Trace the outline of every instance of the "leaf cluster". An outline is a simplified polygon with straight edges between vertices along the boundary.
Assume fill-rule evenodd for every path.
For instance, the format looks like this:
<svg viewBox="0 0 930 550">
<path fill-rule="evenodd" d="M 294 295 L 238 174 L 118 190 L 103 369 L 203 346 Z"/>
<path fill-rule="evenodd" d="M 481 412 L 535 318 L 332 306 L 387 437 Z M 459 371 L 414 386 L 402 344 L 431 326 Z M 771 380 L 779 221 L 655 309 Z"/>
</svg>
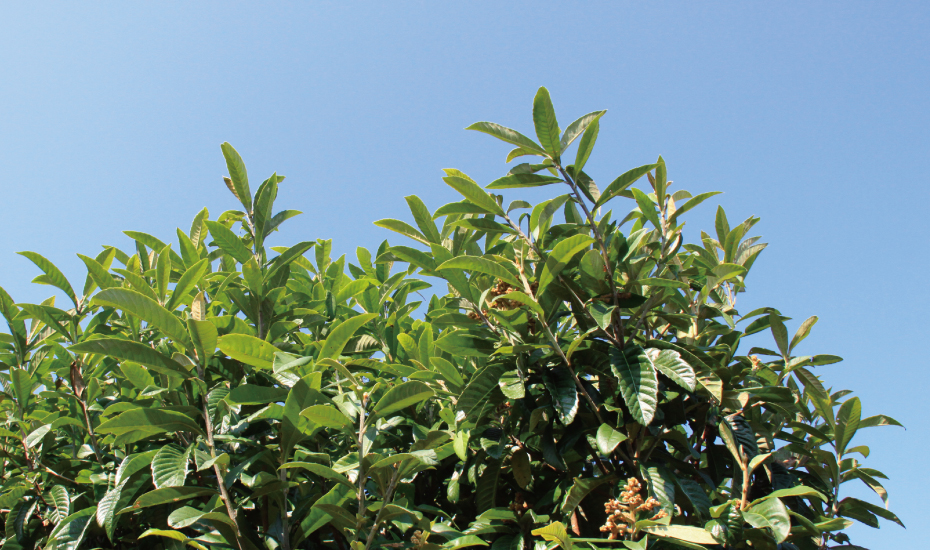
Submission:
<svg viewBox="0 0 930 550">
<path fill-rule="evenodd" d="M 818 320 L 810 317 L 790 339 L 785 317 L 773 307 L 742 313 L 735 304 L 764 245 L 751 232 L 757 217 L 733 225 L 718 207 L 712 232 L 686 242 L 683 216 L 715 194 L 673 190 L 664 159 L 626 171 L 601 189 L 586 172 L 605 111 L 586 114 L 561 131 L 547 89 L 541 88 L 532 104 L 536 139 L 486 121 L 468 127 L 514 145 L 506 160 L 531 157 L 484 187 L 459 170 L 446 169 L 443 181 L 463 196 L 431 213 L 417 196 L 406 197 L 413 223 L 389 218 L 375 223 L 411 241 L 333 259 L 331 240 L 303 241 L 289 247 L 265 247 L 268 236 L 299 211 L 274 209 L 281 177 L 274 173 L 252 193 L 245 164 L 231 144 L 221 145 L 229 175 L 224 182 L 243 207 L 212 219 L 205 208 L 173 244 L 132 230 L 133 250 L 107 246 L 96 256 L 79 255 L 88 271 L 80 294 L 53 263 L 35 252 L 22 252 L 43 272 L 33 282 L 58 287 L 70 303 L 19 304 L 0 288 L 0 311 L 10 330 L 0 340 L 0 510 L 4 526 L 3 549 L 171 547 L 217 548 L 450 549 L 490 545 L 493 549 L 596 548 L 758 548 L 811 550 L 849 542 L 844 530 L 857 521 L 878 528 L 879 518 L 902 523 L 888 508 L 883 473 L 863 465 L 870 449 L 852 442 L 861 428 L 900 424 L 885 415 L 862 418 L 860 399 L 825 387 L 815 369 L 842 360 L 832 355 L 796 356 L 793 352 Z M 506 206 L 496 190 L 551 186 L 556 196 L 536 205 L 518 199 Z M 841 494 L 841 488 L 857 480 L 875 491 L 883 506 Z M 770 331 L 775 347 L 738 352 L 743 337 Z M 631 211 L 616 220 L 608 206 L 625 202 Z"/>
</svg>

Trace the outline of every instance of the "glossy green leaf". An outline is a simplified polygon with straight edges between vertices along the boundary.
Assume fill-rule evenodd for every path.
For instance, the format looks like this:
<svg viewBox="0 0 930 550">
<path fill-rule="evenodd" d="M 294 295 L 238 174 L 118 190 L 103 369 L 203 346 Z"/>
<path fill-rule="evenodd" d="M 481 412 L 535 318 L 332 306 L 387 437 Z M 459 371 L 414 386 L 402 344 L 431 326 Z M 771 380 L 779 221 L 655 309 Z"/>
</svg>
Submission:
<svg viewBox="0 0 930 550">
<path fill-rule="evenodd" d="M 221 149 L 226 161 L 227 167 L 232 184 L 231 190 L 248 212 L 252 209 L 252 199 L 246 167 L 240 155 L 228 142 L 221 143 Z"/>
<path fill-rule="evenodd" d="M 63 291 L 72 301 L 77 307 L 78 301 L 75 292 L 65 276 L 53 263 L 44 257 L 37 253 L 28 251 L 17 252 L 31 261 L 44 272 L 45 276 L 42 279 L 34 281 L 43 284 L 53 285 Z"/>
<path fill-rule="evenodd" d="M 159 449 L 153 458 L 151 466 L 153 482 L 156 488 L 183 486 L 188 473 L 189 458 L 194 446 L 182 449 L 174 445 L 165 445 Z"/>
<path fill-rule="evenodd" d="M 564 525 L 560 522 L 555 522 L 543 527 L 532 530 L 531 532 L 534 536 L 538 536 L 544 539 L 545 541 L 556 542 L 562 550 L 573 550 L 573 544 Z"/>
<path fill-rule="evenodd" d="M 223 224 L 213 221 L 206 220 L 205 222 L 215 242 L 220 249 L 240 263 L 244 263 L 252 258 L 252 252 L 245 246 L 240 238 Z"/>
<path fill-rule="evenodd" d="M 508 270 L 496 262 L 479 256 L 457 256 L 441 264 L 436 268 L 437 270 L 450 269 L 460 269 L 487 274 L 504 281 L 514 286 L 522 286 L 522 283 Z"/>
<path fill-rule="evenodd" d="M 560 140 L 560 156 L 578 136 L 582 136 L 590 124 L 600 119 L 606 112 L 606 110 L 590 112 L 577 119 L 566 128 Z"/>
<path fill-rule="evenodd" d="M 174 377 L 187 378 L 193 375 L 182 365 L 148 346 L 139 342 L 109 338 L 93 339 L 69 346 L 69 350 L 73 353 L 81 353 L 98 354 L 138 363 L 164 374 Z"/>
<path fill-rule="evenodd" d="M 594 240 L 586 235 L 575 235 L 558 243 L 549 254 L 547 258 L 538 282 L 539 284 L 537 295 L 541 296 L 549 285 L 556 279 L 567 264 L 580 252 L 588 248 Z"/>
<path fill-rule="evenodd" d="M 139 408 L 124 412 L 115 417 L 100 424 L 95 430 L 100 433 L 109 433 L 117 435 L 136 430 L 158 433 L 167 432 L 189 432 L 199 435 L 204 435 L 195 421 L 188 416 L 179 412 L 160 409 L 144 408 Z"/>
<path fill-rule="evenodd" d="M 596 443 L 599 451 L 604 455 L 609 456 L 620 443 L 627 439 L 626 435 L 607 424 L 601 424 L 596 433 Z"/>
<path fill-rule="evenodd" d="M 651 525 L 653 526 L 644 527 L 643 531 L 652 535 L 673 541 L 679 540 L 701 545 L 715 545 L 719 543 L 712 537 L 710 533 L 702 528 L 683 525 Z"/>
<path fill-rule="evenodd" d="M 172 311 L 183 302 L 183 301 L 201 280 L 206 273 L 209 267 L 209 263 L 207 259 L 202 259 L 188 268 L 180 277 L 165 306 L 167 310 Z"/>
<path fill-rule="evenodd" d="M 560 139 L 561 131 L 558 125 L 554 108 L 552 104 L 549 92 L 545 87 L 540 87 L 534 100 L 533 109 L 533 118 L 537 135 L 539 142 L 552 158 L 558 158 L 561 148 Z"/>
<path fill-rule="evenodd" d="M 460 193 L 469 201 L 481 208 L 499 216 L 505 217 L 505 213 L 497 201 L 493 198 L 471 179 L 457 171 L 447 170 L 447 173 L 460 174 L 462 175 L 449 175 L 443 179 L 448 185 Z"/>
<path fill-rule="evenodd" d="M 218 495 L 215 490 L 205 487 L 188 487 L 172 487 L 157 489 L 148 492 L 139 497 L 131 506 L 119 512 L 120 514 L 163 504 L 172 504 L 194 498 Z"/>
<path fill-rule="evenodd" d="M 861 405 L 860 401 L 857 397 L 853 397 L 843 402 L 837 414 L 836 420 L 835 435 L 836 446 L 839 453 L 843 453 L 859 428 L 861 419 Z"/>
<path fill-rule="evenodd" d="M 641 348 L 630 346 L 623 352 L 614 348 L 610 348 L 610 360 L 611 370 L 617 378 L 622 396 L 634 419 L 642 425 L 650 424 L 655 414 L 657 405 L 658 383 L 652 363 Z"/>
<path fill-rule="evenodd" d="M 653 367 L 683 388 L 693 392 L 696 386 L 696 379 L 694 371 L 690 365 L 683 359 L 679 353 L 673 350 L 660 350 L 652 348 L 645 350 L 645 354 L 652 363 Z"/>
<path fill-rule="evenodd" d="M 770 528 L 775 538 L 776 542 L 781 543 L 787 538 L 791 530 L 791 523 L 787 507 L 777 498 L 771 498 L 754 505 L 750 507 L 743 512 L 743 516 L 746 521 L 754 527 L 759 528 Z"/>
<path fill-rule="evenodd" d="M 356 316 L 349 319 L 334 327 L 325 341 L 318 355 L 318 360 L 329 358 L 330 359 L 338 359 L 345 349 L 346 345 L 359 329 L 378 315 L 370 313 Z"/>
<path fill-rule="evenodd" d="M 545 155 L 546 153 L 545 149 L 541 147 L 529 138 L 518 132 L 495 123 L 487 122 L 477 122 L 465 128 L 471 130 L 477 131 L 491 135 L 503 141 L 510 143 L 528 151 L 532 151 L 538 154 Z"/>
<path fill-rule="evenodd" d="M 94 298 L 94 303 L 104 306 L 110 306 L 135 315 L 158 329 L 168 337 L 187 347 L 191 346 L 187 331 L 183 323 L 167 309 L 154 300 L 136 291 L 124 288 L 111 288 L 97 293 Z"/>
<path fill-rule="evenodd" d="M 246 334 L 229 334 L 218 338 L 217 345 L 222 352 L 234 359 L 260 369 L 273 369 L 274 354 L 278 351 L 275 346 L 265 341 Z"/>
<path fill-rule="evenodd" d="M 511 174 L 497 179 L 486 186 L 486 189 L 509 189 L 535 187 L 543 186 L 558 183 L 564 183 L 564 180 L 558 177 L 541 175 L 542 174 L 527 174 L 519 173 L 517 174 Z"/>
<path fill-rule="evenodd" d="M 430 240 L 416 229 L 405 222 L 393 219 L 383 219 L 373 222 L 376 226 L 391 230 L 415 240 L 429 246 Z"/>
<path fill-rule="evenodd" d="M 385 417 L 405 408 L 419 403 L 434 396 L 435 392 L 422 382 L 416 381 L 409 381 L 397 385 L 386 392 L 382 398 L 378 401 L 373 410 L 374 414 L 380 417 Z"/>
<path fill-rule="evenodd" d="M 585 131 L 579 144 L 574 165 L 574 171 L 577 176 L 583 169 L 591 154 L 599 132 L 599 121 L 595 118 L 589 125 Z M 579 178 L 576 176 L 576 180 Z"/>
<path fill-rule="evenodd" d="M 48 550 L 77 550 L 84 540 L 87 529 L 95 515 L 96 511 L 96 506 L 90 506 L 75 513 L 62 520 L 52 532 L 44 548 Z"/>
<path fill-rule="evenodd" d="M 594 207 L 600 207 L 614 197 L 620 194 L 652 170 L 656 168 L 657 164 L 648 164 L 630 170 L 619 176 L 606 187 L 597 201 Z"/>
</svg>

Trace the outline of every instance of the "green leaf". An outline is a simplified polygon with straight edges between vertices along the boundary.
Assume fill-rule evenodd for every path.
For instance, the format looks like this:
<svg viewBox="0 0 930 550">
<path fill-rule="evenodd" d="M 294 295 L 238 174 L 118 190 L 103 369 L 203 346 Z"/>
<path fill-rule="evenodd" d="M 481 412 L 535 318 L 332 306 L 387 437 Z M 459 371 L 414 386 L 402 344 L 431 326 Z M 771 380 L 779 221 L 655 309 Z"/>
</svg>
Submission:
<svg viewBox="0 0 930 550">
<path fill-rule="evenodd" d="M 68 349 L 73 353 L 83 353 L 98 354 L 138 363 L 169 376 L 184 378 L 188 378 L 193 375 L 182 365 L 152 348 L 139 342 L 110 338 L 99 338 L 101 339 L 90 340 L 71 345 Z"/>
<path fill-rule="evenodd" d="M 483 338 L 462 330 L 455 330 L 453 331 L 447 331 L 439 338 L 434 342 L 434 346 L 454 356 L 471 357 L 487 357 L 493 353 L 494 349 L 490 342 Z"/>
<path fill-rule="evenodd" d="M 541 537 L 546 541 L 555 542 L 564 550 L 573 550 L 573 544 L 564 525 L 560 522 L 555 522 L 543 527 L 533 530 L 530 534 Z"/>
<path fill-rule="evenodd" d="M 521 488 L 528 489 L 533 480 L 531 463 L 527 451 L 519 447 L 512 455 L 510 463 L 514 478 Z"/>
<path fill-rule="evenodd" d="M 670 518 L 674 515 L 675 501 L 675 486 L 674 475 L 664 466 L 640 467 L 640 469 L 643 479 L 647 482 L 648 494 L 661 503 L 661 509 L 667 513 L 667 517 Z"/>
<path fill-rule="evenodd" d="M 578 180 L 585 165 L 589 158 L 595 144 L 599 130 L 599 121 L 595 118 L 590 124 L 584 133 L 578 147 L 574 164 L 574 172 L 576 175 L 576 180 Z"/>
<path fill-rule="evenodd" d="M 787 508 L 778 498 L 771 498 L 754 505 L 743 511 L 743 517 L 752 526 L 758 528 L 771 528 L 777 543 L 783 542 L 788 536 L 791 530 L 791 523 Z"/>
<path fill-rule="evenodd" d="M 168 517 L 168 525 L 175 529 L 182 529 L 203 521 L 218 521 L 234 528 L 236 527 L 235 523 L 225 514 L 216 512 L 204 512 L 189 506 L 184 506 L 173 511 Z"/>
<path fill-rule="evenodd" d="M 46 274 L 43 278 L 33 281 L 42 284 L 46 284 L 57 287 L 67 295 L 77 308 L 78 301 L 74 291 L 64 274 L 49 260 L 39 254 L 29 251 L 17 252 L 31 261 Z"/>
<path fill-rule="evenodd" d="M 305 538 L 328 523 L 332 517 L 316 505 L 335 505 L 339 506 L 346 501 L 352 490 L 341 484 L 337 484 L 331 490 L 318 500 L 314 504 L 307 516 L 300 522 L 300 530 Z"/>
<path fill-rule="evenodd" d="M 541 296 L 547 287 L 558 277 L 562 270 L 572 259 L 575 255 L 584 250 L 594 241 L 590 236 L 578 234 L 567 238 L 558 243 L 549 254 L 540 276 L 537 296 Z"/>
<path fill-rule="evenodd" d="M 474 500 L 475 506 L 478 512 L 483 512 L 496 507 L 496 502 L 501 470 L 501 459 L 490 458 L 486 463 L 484 471 L 478 478 L 475 490 Z"/>
<path fill-rule="evenodd" d="M 273 367 L 274 355 L 278 350 L 275 346 L 265 341 L 246 334 L 228 334 L 219 338 L 217 345 L 222 352 L 234 359 L 258 368 L 271 370 Z"/>
<path fill-rule="evenodd" d="M 602 206 L 612 198 L 618 195 L 652 170 L 656 168 L 657 164 L 650 164 L 634 168 L 626 172 L 615 179 L 606 187 L 595 205 L 595 208 Z"/>
<path fill-rule="evenodd" d="M 207 550 L 207 548 L 198 542 L 189 538 L 184 534 L 179 531 L 166 530 L 160 529 L 148 529 L 138 537 L 139 539 L 154 536 L 158 536 L 170 539 L 181 543 L 183 548 L 184 545 L 188 545 L 198 550 Z M 165 547 L 170 546 L 165 543 Z"/>
<path fill-rule="evenodd" d="M 436 268 L 437 270 L 450 269 L 462 269 L 487 274 L 504 281 L 514 286 L 520 287 L 523 284 L 518 279 L 505 268 L 496 262 L 479 256 L 457 256 L 441 264 Z"/>
<path fill-rule="evenodd" d="M 525 389 L 523 380 L 517 370 L 512 370 L 503 374 L 499 381 L 499 385 L 503 394 L 510 399 L 521 399 L 525 397 Z"/>
<path fill-rule="evenodd" d="M 231 192 L 239 199 L 246 211 L 252 211 L 252 200 L 246 167 L 240 155 L 228 142 L 224 142 L 221 147 L 227 166 L 232 184 Z"/>
<path fill-rule="evenodd" d="M 799 485 L 794 487 L 776 490 L 765 496 L 755 500 L 750 504 L 753 505 L 760 503 L 765 500 L 773 498 L 796 497 L 812 497 L 827 503 L 827 499 L 823 494 L 816 490 L 803 485 Z"/>
<path fill-rule="evenodd" d="M 356 490 L 356 486 L 343 475 L 338 473 L 330 468 L 320 464 L 305 462 L 290 462 L 281 466 L 279 469 L 299 468 L 304 469 L 322 478 L 334 481 L 347 487 L 351 490 Z"/>
<path fill-rule="evenodd" d="M 281 402 L 285 401 L 289 392 L 288 388 L 280 388 L 247 384 L 243 384 L 232 389 L 225 399 L 228 403 L 236 405 L 262 405 L 270 403 Z"/>
<path fill-rule="evenodd" d="M 84 263 L 87 268 L 89 275 L 93 281 L 99 288 L 104 289 L 110 288 L 119 285 L 108 272 L 107 269 L 93 258 L 80 254 L 76 254 Z"/>
<path fill-rule="evenodd" d="M 653 185 L 658 204 L 660 205 L 665 204 L 667 187 L 667 169 L 666 164 L 663 158 L 659 156 L 657 161 L 657 165 Z"/>
<path fill-rule="evenodd" d="M 508 175 L 497 179 L 486 186 L 486 189 L 508 189 L 519 188 L 536 187 L 565 182 L 560 177 L 548 176 L 537 174 L 530 174 L 518 173 Z"/>
<path fill-rule="evenodd" d="M 556 412 L 561 422 L 566 426 L 572 423 L 578 410 L 580 398 L 574 380 L 566 367 L 561 367 L 548 371 L 544 378 L 544 382 L 552 400 L 552 405 Z"/>
<path fill-rule="evenodd" d="M 858 397 L 852 397 L 844 402 L 841 406 L 837 414 L 835 430 L 835 442 L 838 452 L 842 455 L 858 429 L 861 421 L 861 404 Z"/>
<path fill-rule="evenodd" d="M 447 169 L 448 176 L 443 178 L 443 181 L 460 193 L 469 201 L 483 209 L 502 217 L 507 217 L 504 211 L 494 198 L 493 198 L 476 183 L 464 174 L 456 170 Z"/>
<path fill-rule="evenodd" d="M 859 428 L 875 427 L 880 426 L 895 426 L 904 427 L 901 423 L 891 417 L 884 415 L 876 415 L 860 420 Z"/>
<path fill-rule="evenodd" d="M 529 151 L 545 156 L 546 150 L 524 135 L 516 131 L 498 124 L 489 122 L 477 122 L 464 129 L 477 131 L 488 134 L 501 140 L 512 144 Z"/>
<path fill-rule="evenodd" d="M 66 488 L 60 485 L 55 485 L 49 491 L 46 497 L 46 501 L 50 503 L 51 507 L 49 514 L 49 518 L 56 526 L 70 515 L 71 499 L 69 494 Z"/>
<path fill-rule="evenodd" d="M 60 522 L 56 528 L 52 531 L 48 541 L 44 547 L 47 550 L 77 550 L 83 541 L 87 528 L 96 512 L 96 506 L 91 506 L 72 514 Z"/>
<path fill-rule="evenodd" d="M 333 406 L 329 405 L 314 405 L 302 411 L 301 416 L 305 417 L 316 424 L 325 427 L 351 431 L 353 427 L 353 421 Z"/>
<path fill-rule="evenodd" d="M 597 120 L 607 112 L 605 110 L 588 113 L 579 118 L 570 124 L 564 131 L 560 141 L 560 149 L 559 154 L 562 155 L 575 139 L 583 134 L 591 123 Z"/>
<path fill-rule="evenodd" d="M 588 496 L 592 490 L 605 483 L 617 481 L 615 476 L 605 476 L 594 478 L 574 478 L 573 485 L 569 490 L 564 501 L 561 506 L 560 511 L 563 516 L 567 516 L 575 510 L 584 498 Z"/>
<path fill-rule="evenodd" d="M 416 381 L 409 381 L 398 385 L 387 391 L 382 398 L 378 401 L 373 410 L 374 415 L 380 417 L 384 417 L 407 407 L 421 402 L 434 396 L 435 392 L 422 382 Z"/>
<path fill-rule="evenodd" d="M 209 261 L 206 259 L 202 259 L 187 269 L 179 279 L 168 300 L 165 306 L 167 310 L 172 311 L 181 304 L 183 299 L 195 288 L 209 268 Z"/>
<path fill-rule="evenodd" d="M 205 364 L 208 359 L 213 356 L 216 349 L 218 338 L 218 331 L 215 325 L 209 321 L 202 321 L 191 319 L 187 319 L 188 329 L 195 351 L 202 365 Z"/>
<path fill-rule="evenodd" d="M 217 245 L 224 252 L 239 262 L 243 264 L 252 258 L 252 253 L 243 243 L 239 237 L 224 225 L 218 222 L 205 220 L 207 226 Z"/>
<path fill-rule="evenodd" d="M 373 222 L 376 226 L 391 230 L 415 240 L 429 246 L 430 240 L 416 229 L 405 222 L 394 219 L 383 219 Z"/>
<path fill-rule="evenodd" d="M 698 483 L 690 479 L 681 478 L 676 476 L 675 481 L 677 485 L 686 496 L 693 506 L 696 513 L 701 517 L 706 518 L 710 518 L 710 509 L 712 503 L 703 487 Z"/>
<path fill-rule="evenodd" d="M 696 527 L 681 525 L 653 525 L 642 528 L 644 532 L 666 539 L 680 540 L 696 544 L 707 545 L 716 545 L 719 543 L 706 530 Z"/>
<path fill-rule="evenodd" d="M 596 443 L 601 453 L 606 456 L 609 456 L 620 443 L 627 439 L 626 435 L 616 430 L 611 426 L 605 423 L 600 425 L 596 434 Z"/>
<path fill-rule="evenodd" d="M 645 426 L 651 423 L 657 409 L 658 383 L 654 369 L 651 362 L 642 349 L 636 346 L 629 346 L 623 351 L 610 347 L 610 362 L 612 371 L 618 380 L 621 394 L 635 420 Z"/>
<path fill-rule="evenodd" d="M 441 244 L 442 239 L 430 214 L 428 209 L 420 198 L 415 195 L 404 197 L 417 225 L 429 241 L 436 244 Z"/>
<path fill-rule="evenodd" d="M 498 382 L 504 372 L 508 369 L 506 365 L 496 364 L 492 364 L 483 368 L 471 376 L 470 380 L 456 402 L 456 410 L 464 411 L 466 418 L 470 417 L 474 410 L 482 406 L 486 403 L 492 392 L 498 389 Z"/>
<path fill-rule="evenodd" d="M 40 321 L 53 330 L 63 336 L 66 340 L 71 341 L 72 337 L 67 330 L 57 319 L 61 317 L 61 312 L 55 308 L 41 305 L 20 303 L 16 305 L 22 310 L 17 319 L 20 319 L 24 316 Z"/>
<path fill-rule="evenodd" d="M 142 453 L 139 453 L 131 455 L 123 459 L 117 470 L 115 482 L 116 485 L 121 485 L 129 481 L 131 476 L 149 466 L 157 450 L 153 450 Z"/>
<path fill-rule="evenodd" d="M 497 297 L 494 301 L 498 301 L 507 300 L 514 301 L 527 306 L 535 313 L 544 318 L 545 313 L 540 304 L 528 295 L 519 291 L 513 291 Z"/>
<path fill-rule="evenodd" d="M 187 487 L 172 487 L 157 489 L 144 494 L 137 499 L 132 506 L 118 512 L 118 514 L 135 511 L 139 509 L 165 504 L 172 504 L 186 500 L 206 496 L 212 497 L 219 494 L 214 490 L 204 487 Z"/>
<path fill-rule="evenodd" d="M 167 292 L 171 271 L 170 245 L 166 245 L 163 249 L 160 250 L 156 264 L 156 283 L 158 302 L 164 303 Z"/>
<path fill-rule="evenodd" d="M 862 500 L 851 497 L 847 497 L 841 500 L 839 507 L 841 515 L 855 518 L 851 513 L 856 511 L 863 510 L 876 515 L 884 519 L 895 522 L 902 527 L 906 528 L 902 521 L 893 513 L 884 508 Z"/>
<path fill-rule="evenodd" d="M 728 280 L 744 275 L 748 271 L 745 267 L 735 264 L 723 263 L 714 267 L 712 271 L 717 281 L 717 285 Z"/>
<path fill-rule="evenodd" d="M 189 432 L 199 435 L 205 435 L 195 421 L 183 413 L 168 410 L 148 408 L 138 408 L 124 412 L 113 418 L 104 422 L 97 427 L 96 431 L 100 433 L 110 433 L 116 435 L 138 430 L 154 434 L 166 432 Z"/>
<path fill-rule="evenodd" d="M 444 550 L 456 550 L 476 546 L 488 546 L 488 543 L 477 536 L 473 535 L 466 535 L 451 540 L 441 547 Z"/>
<path fill-rule="evenodd" d="M 656 228 L 661 229 L 662 225 L 655 207 L 655 204 L 650 197 L 638 189 L 634 188 L 631 191 L 638 205 L 640 211 L 648 221 L 652 223 Z"/>
<path fill-rule="evenodd" d="M 533 118 L 536 132 L 539 142 L 548 153 L 551 158 L 557 159 L 561 150 L 560 137 L 561 132 L 558 125 L 555 113 L 548 90 L 544 87 L 540 87 L 534 99 L 533 110 Z"/>
<path fill-rule="evenodd" d="M 676 211 L 669 216 L 668 220 L 670 225 L 674 224 L 679 217 L 700 204 L 710 197 L 720 194 L 720 192 L 706 192 L 693 197 L 676 209 Z"/>
<path fill-rule="evenodd" d="M 24 442 L 26 447 L 33 448 L 41 444 L 43 439 L 51 429 L 51 424 L 44 424 L 34 430 L 25 437 Z"/>
<path fill-rule="evenodd" d="M 152 326 L 157 328 L 164 334 L 186 348 L 191 348 L 191 342 L 184 324 L 167 309 L 154 300 L 136 291 L 124 288 L 111 288 L 98 292 L 93 300 L 97 305 L 114 307 L 137 316 Z"/>
<path fill-rule="evenodd" d="M 360 315 L 350 318 L 331 329 L 318 355 L 317 360 L 328 359 L 338 359 L 342 353 L 346 345 L 360 328 L 378 315 L 374 313 Z"/>
<path fill-rule="evenodd" d="M 775 313 L 769 313 L 770 327 L 778 348 L 784 358 L 788 358 L 789 350 L 788 333 L 786 328 L 779 315 Z"/>
<path fill-rule="evenodd" d="M 605 331 L 609 325 L 610 326 L 614 311 L 616 310 L 616 306 L 609 305 L 603 302 L 595 300 L 590 303 L 586 308 L 598 327 Z"/>
<path fill-rule="evenodd" d="M 316 245 L 316 242 L 306 241 L 297 244 L 289 248 L 279 256 L 274 259 L 270 268 L 264 278 L 265 283 L 272 280 L 275 275 L 283 268 L 301 257 L 314 246 Z"/>
<path fill-rule="evenodd" d="M 186 450 L 171 444 L 160 447 L 155 455 L 151 465 L 153 482 L 156 488 L 183 486 L 188 473 L 188 464 L 190 455 L 193 450 L 193 446 L 189 446 Z"/>
<path fill-rule="evenodd" d="M 690 365 L 685 361 L 677 351 L 671 350 L 660 350 L 653 348 L 645 350 L 645 355 L 649 358 L 655 368 L 677 384 L 691 392 L 695 390 L 696 384 L 696 380 L 694 371 Z"/>
</svg>

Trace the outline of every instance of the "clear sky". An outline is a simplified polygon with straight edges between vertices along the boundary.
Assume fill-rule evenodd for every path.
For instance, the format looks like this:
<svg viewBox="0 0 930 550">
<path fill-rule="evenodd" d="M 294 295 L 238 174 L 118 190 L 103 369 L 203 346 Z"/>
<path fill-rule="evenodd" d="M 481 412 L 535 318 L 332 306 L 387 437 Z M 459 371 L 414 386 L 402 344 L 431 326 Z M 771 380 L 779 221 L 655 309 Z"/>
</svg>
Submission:
<svg viewBox="0 0 930 550">
<path fill-rule="evenodd" d="M 440 180 L 440 168 L 457 167 L 484 183 L 505 173 L 505 144 L 462 128 L 477 120 L 491 120 L 532 134 L 530 107 L 537 86 L 548 86 L 563 125 L 589 110 L 608 109 L 588 171 L 600 182 L 663 155 L 675 185 L 696 192 L 716 190 L 732 221 L 760 215 L 758 231 L 770 245 L 754 267 L 742 308 L 770 305 L 791 316 L 790 331 L 811 314 L 821 319 L 798 353 L 841 354 L 847 361 L 817 369 L 831 386 L 856 390 L 867 414 L 889 413 L 908 427 L 866 430 L 856 440 L 874 446 L 868 465 L 888 473 L 892 508 L 909 527 L 907 531 L 885 521 L 880 531 L 857 527 L 854 540 L 871 549 L 916 547 L 930 536 L 927 513 L 930 424 L 927 417 L 928 233 L 925 222 L 930 168 L 930 43 L 930 4 L 923 2 L 649 2 L 518 3 L 496 2 L 208 3 L 0 4 L 0 180 L 3 230 L 0 234 L 0 284 L 19 302 L 36 302 L 50 295 L 50 288 L 28 283 L 39 271 L 14 251 L 36 250 L 56 263 L 76 282 L 86 273 L 75 253 L 95 254 L 103 243 L 130 247 L 123 230 L 145 231 L 168 241 L 205 205 L 213 216 L 238 206 L 220 181 L 226 170 L 218 144 L 228 140 L 241 152 L 254 179 L 284 173 L 278 204 L 306 213 L 286 223 L 277 244 L 332 237 L 338 253 L 404 239 L 372 225 L 374 219 L 410 217 L 402 196 L 417 193 L 432 210 L 459 197 Z M 689 213 L 691 231 L 713 228 L 713 203 Z"/>
</svg>

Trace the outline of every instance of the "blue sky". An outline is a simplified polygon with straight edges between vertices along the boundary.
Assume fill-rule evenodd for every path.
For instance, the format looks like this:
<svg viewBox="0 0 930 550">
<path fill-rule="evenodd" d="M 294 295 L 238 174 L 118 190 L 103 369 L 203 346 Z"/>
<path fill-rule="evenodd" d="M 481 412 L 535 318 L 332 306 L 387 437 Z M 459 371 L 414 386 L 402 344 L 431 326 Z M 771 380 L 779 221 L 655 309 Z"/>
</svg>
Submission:
<svg viewBox="0 0 930 550">
<path fill-rule="evenodd" d="M 874 548 L 902 548 L 930 536 L 924 515 L 930 430 L 926 417 L 928 305 L 928 233 L 922 212 L 928 201 L 930 90 L 930 4 L 847 2 L 799 3 L 549 3 L 279 3 L 272 7 L 236 2 L 12 5 L 0 5 L 0 188 L 3 192 L 0 283 L 19 302 L 36 302 L 50 295 L 49 288 L 27 283 L 39 271 L 14 251 L 35 250 L 53 260 L 75 281 L 85 275 L 76 253 L 96 253 L 102 243 L 129 247 L 122 230 L 144 231 L 168 240 L 205 205 L 214 216 L 236 205 L 219 178 L 226 172 L 218 144 L 233 142 L 258 182 L 275 171 L 286 176 L 277 203 L 306 213 L 286 224 L 277 244 L 332 237 L 339 254 L 396 237 L 371 224 L 382 217 L 409 218 L 403 196 L 417 193 L 431 209 L 458 198 L 440 179 L 440 168 L 457 167 L 483 183 L 504 174 L 506 145 L 462 128 L 476 120 L 491 120 L 531 133 L 530 105 L 537 86 L 548 86 L 563 125 L 585 112 L 607 108 L 596 150 L 586 169 L 600 182 L 663 155 L 676 185 L 696 192 L 715 190 L 732 221 L 760 215 L 757 231 L 770 245 L 756 264 L 741 307 L 774 306 L 791 317 L 790 331 L 811 314 L 821 319 L 798 353 L 840 354 L 846 362 L 818 368 L 830 386 L 853 389 L 862 397 L 865 414 L 888 413 L 909 427 L 866 430 L 857 439 L 874 447 L 868 465 L 888 473 L 892 507 L 909 527 L 855 528 L 855 542 Z M 690 231 L 712 228 L 714 206 L 709 203 L 688 215 Z M 524 195 L 538 201 L 546 191 Z"/>
</svg>

